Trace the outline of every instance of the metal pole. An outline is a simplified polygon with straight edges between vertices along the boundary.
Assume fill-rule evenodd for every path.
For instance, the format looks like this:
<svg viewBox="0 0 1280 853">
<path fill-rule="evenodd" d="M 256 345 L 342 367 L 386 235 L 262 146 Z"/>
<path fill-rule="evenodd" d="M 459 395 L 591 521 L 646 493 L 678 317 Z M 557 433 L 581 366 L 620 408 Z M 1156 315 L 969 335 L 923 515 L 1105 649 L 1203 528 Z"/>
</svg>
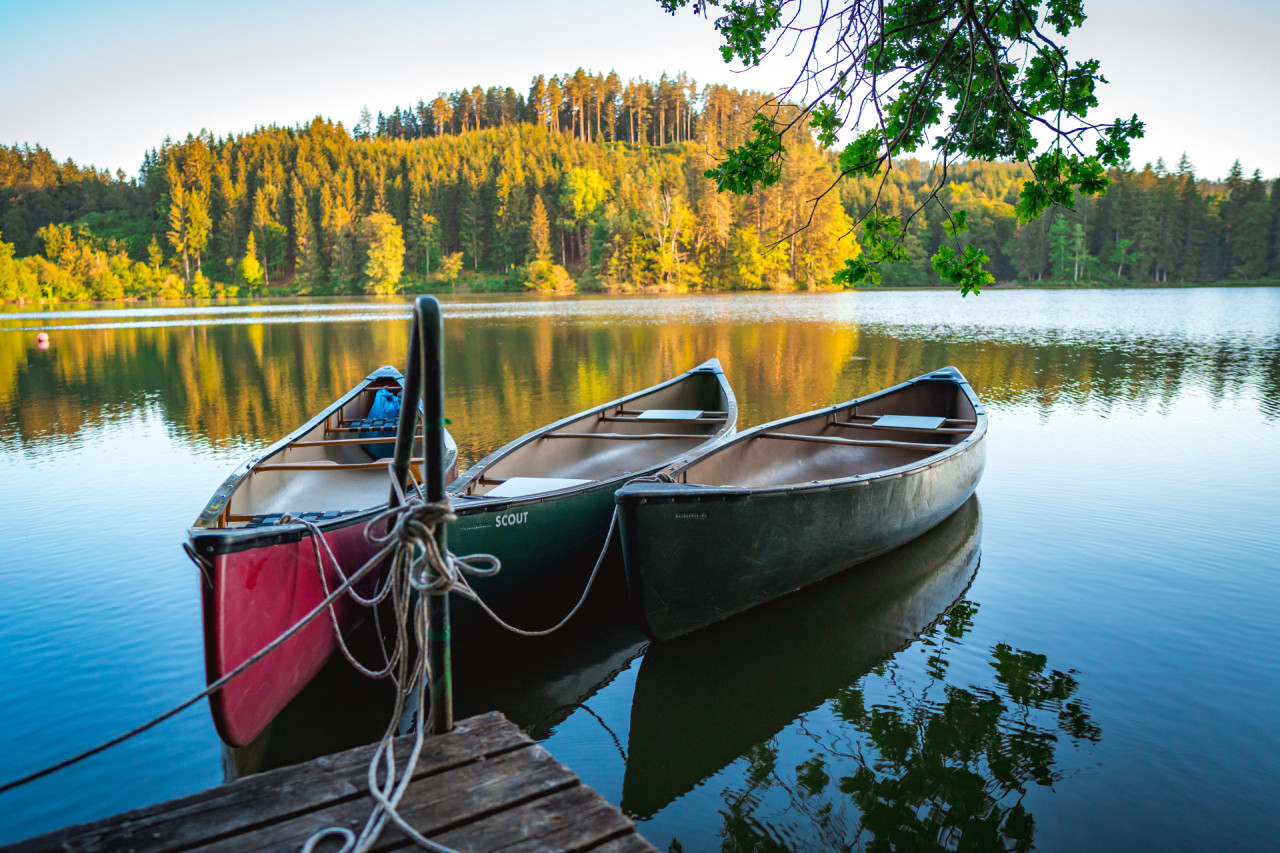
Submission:
<svg viewBox="0 0 1280 853">
<path fill-rule="evenodd" d="M 401 400 L 392 465 L 392 475 L 402 489 L 407 489 L 409 468 L 420 400 L 422 360 L 419 355 L 421 334 L 418 313 L 416 307 L 411 327 L 407 364 L 402 389 Z M 396 488 L 390 490 L 389 506 L 396 507 L 400 503 Z"/>
<path fill-rule="evenodd" d="M 439 304 L 433 297 L 423 296 L 416 299 L 392 467 L 393 477 L 406 488 L 420 398 L 423 402 L 425 467 L 422 478 L 429 503 L 444 499 L 444 450 L 443 327 Z M 432 677 L 430 702 L 433 714 L 433 733 L 440 734 L 453 730 L 450 636 L 450 609 L 447 595 L 429 595 L 427 603 L 429 632 L 426 649 Z M 447 535 L 444 525 L 436 528 L 435 537 L 443 553 L 447 547 Z M 390 497 L 390 506 L 397 506 L 400 500 L 393 487 Z"/>
<path fill-rule="evenodd" d="M 425 483 L 428 502 L 442 501 L 445 497 L 444 440 L 443 323 L 439 304 L 434 297 L 420 296 L 416 302 L 417 325 L 420 330 L 424 407 Z M 433 733 L 442 734 L 453 730 L 451 662 L 450 609 L 448 594 L 430 596 L 427 603 L 429 616 L 428 659 L 433 679 L 431 685 L 431 702 L 433 714 Z M 438 525 L 434 535 L 442 554 L 447 550 L 447 532 L 444 525 Z"/>
</svg>

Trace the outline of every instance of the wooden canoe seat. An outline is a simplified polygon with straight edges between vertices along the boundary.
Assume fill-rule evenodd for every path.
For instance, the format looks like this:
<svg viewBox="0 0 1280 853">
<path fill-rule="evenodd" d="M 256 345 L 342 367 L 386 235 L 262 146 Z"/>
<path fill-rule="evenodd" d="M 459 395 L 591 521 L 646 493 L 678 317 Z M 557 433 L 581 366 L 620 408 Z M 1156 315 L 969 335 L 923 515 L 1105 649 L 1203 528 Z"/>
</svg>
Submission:
<svg viewBox="0 0 1280 853">
<path fill-rule="evenodd" d="M 635 419 L 642 420 L 674 421 L 681 420 L 699 420 L 703 414 L 703 410 L 675 409 L 650 409 L 640 411 L 635 415 Z"/>
<path fill-rule="evenodd" d="M 847 415 L 849 421 L 861 421 L 876 422 L 883 418 L 891 416 L 888 414 L 859 414 L 855 411 Z M 943 418 L 942 424 L 953 426 L 976 425 L 976 420 L 972 419 L 954 418 Z M 900 414 L 893 417 L 903 417 Z"/>
<path fill-rule="evenodd" d="M 880 416 L 870 426 L 885 428 L 921 430 L 935 430 L 943 425 L 945 417 L 890 414 Z"/>
<path fill-rule="evenodd" d="M 726 422 L 727 416 L 726 412 L 701 410 L 668 409 L 631 410 L 619 409 L 612 416 L 601 412 L 599 419 L 606 422 L 639 421 L 646 421 L 654 423 L 686 423 L 691 422 L 720 424 Z"/>
<path fill-rule="evenodd" d="M 554 432 L 546 434 L 543 438 L 572 438 L 618 440 L 694 440 L 700 442 L 706 440 L 706 436 L 698 433 L 688 434 L 642 433 L 635 434 L 604 432 L 599 433 L 583 432 Z"/>
<path fill-rule="evenodd" d="M 484 497 L 504 497 L 513 498 L 560 490 L 590 483 L 596 481 L 588 479 L 529 477 L 515 476 L 507 478 L 492 489 L 485 493 Z"/>
<path fill-rule="evenodd" d="M 806 441 L 839 445 L 929 450 L 938 450 L 949 449 L 955 446 L 951 444 L 906 442 L 889 440 L 864 440 L 835 437 L 788 433 L 766 432 L 760 434 L 760 438 L 767 438 Z"/>
<path fill-rule="evenodd" d="M 883 425 L 878 423 L 869 423 L 833 420 L 830 425 L 841 427 L 871 430 L 891 429 L 896 430 L 912 430 L 920 433 L 938 435 L 945 435 L 956 434 L 967 435 L 972 432 L 972 428 L 960 427 L 947 427 L 941 426 L 930 429 L 924 429 L 917 427 L 903 427 Z"/>
</svg>

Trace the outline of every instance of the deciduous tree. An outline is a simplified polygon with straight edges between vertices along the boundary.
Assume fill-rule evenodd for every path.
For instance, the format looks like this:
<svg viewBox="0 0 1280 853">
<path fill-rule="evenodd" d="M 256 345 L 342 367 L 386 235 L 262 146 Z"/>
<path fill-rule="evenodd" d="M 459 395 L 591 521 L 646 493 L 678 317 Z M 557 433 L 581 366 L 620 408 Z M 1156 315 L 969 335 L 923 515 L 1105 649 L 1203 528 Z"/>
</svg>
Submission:
<svg viewBox="0 0 1280 853">
<path fill-rule="evenodd" d="M 1055 204 L 1071 208 L 1078 193 L 1101 194 L 1110 182 L 1105 170 L 1127 161 L 1130 141 L 1144 132 L 1138 117 L 1096 124 L 1085 117 L 1097 104 L 1096 87 L 1105 81 L 1095 60 L 1072 63 L 1061 41 L 1085 21 L 1082 0 L 1053 0 L 1043 7 L 1027 0 L 971 0 L 960 4 L 884 3 L 879 0 L 848 0 L 835 4 L 803 4 L 801 0 L 692 0 L 695 11 L 719 8 L 715 25 L 723 37 L 722 57 L 755 67 L 778 46 L 798 47 L 804 65 L 769 107 L 756 112 L 751 138 L 731 151 L 723 164 L 708 172 L 723 190 L 744 194 L 779 181 L 788 138 L 812 126 L 823 146 L 836 146 L 841 130 L 858 134 L 839 154 L 840 177 L 888 175 L 900 157 L 932 147 L 943 170 L 927 201 L 937 200 L 948 166 L 962 158 L 1025 160 L 1031 171 L 1022 188 L 1017 212 L 1023 223 L 1035 219 Z M 853 283 L 877 279 L 879 262 L 902 259 L 898 248 L 911 215 L 885 210 L 878 194 L 861 215 L 863 253 L 848 262 L 841 279 Z M 948 241 L 933 258 L 936 270 L 965 294 L 992 280 L 985 253 L 959 239 L 966 226 L 946 209 Z M 691 0 L 658 0 L 673 13 Z"/>
</svg>

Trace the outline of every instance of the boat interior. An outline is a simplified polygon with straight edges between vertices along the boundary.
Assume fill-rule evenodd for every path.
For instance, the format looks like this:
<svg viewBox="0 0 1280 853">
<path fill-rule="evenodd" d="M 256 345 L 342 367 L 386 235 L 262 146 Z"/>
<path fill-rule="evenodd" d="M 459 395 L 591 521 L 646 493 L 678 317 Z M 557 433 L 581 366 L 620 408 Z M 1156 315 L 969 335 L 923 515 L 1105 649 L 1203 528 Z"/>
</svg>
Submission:
<svg viewBox="0 0 1280 853">
<path fill-rule="evenodd" d="M 768 488 L 853 477 L 909 465 L 946 450 L 968 437 L 976 427 L 976 411 L 961 386 L 950 380 L 924 380 L 830 410 L 784 422 L 768 430 L 709 452 L 676 474 L 677 481 L 693 484 L 757 488 Z"/>
<path fill-rule="evenodd" d="M 218 518 L 218 527 L 253 527 L 276 523 L 285 512 L 317 523 L 387 503 L 390 488 L 389 467 L 395 443 L 396 417 L 369 417 L 379 390 L 401 393 L 400 381 L 390 378 L 376 379 L 343 403 L 332 406 L 323 421 L 308 431 L 293 435 L 286 446 L 259 461 L 239 484 Z M 423 460 L 421 435 L 415 438 L 413 454 L 415 464 Z"/>
<path fill-rule="evenodd" d="M 465 478 L 455 496 L 517 497 L 555 491 L 653 469 L 694 448 L 725 428 L 730 421 L 730 402 L 717 374 L 693 371 L 678 382 L 546 430 L 480 469 L 475 477 Z"/>
</svg>

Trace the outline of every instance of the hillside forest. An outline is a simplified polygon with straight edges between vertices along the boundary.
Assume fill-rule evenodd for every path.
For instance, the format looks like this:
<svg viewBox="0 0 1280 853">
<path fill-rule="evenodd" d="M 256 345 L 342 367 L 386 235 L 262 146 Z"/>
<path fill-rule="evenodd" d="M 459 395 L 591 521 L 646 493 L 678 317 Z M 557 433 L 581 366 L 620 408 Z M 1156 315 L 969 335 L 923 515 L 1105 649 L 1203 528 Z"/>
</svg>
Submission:
<svg viewBox="0 0 1280 853">
<path fill-rule="evenodd" d="M 579 71 L 535 78 L 528 91 L 474 87 L 359 119 L 352 129 L 318 117 L 307 126 L 262 128 L 222 138 L 206 132 L 147 151 L 138 178 L 58 161 L 41 146 L 0 146 L 0 301 L 41 302 L 289 294 L 386 294 L 434 290 L 592 290 L 614 292 L 826 288 L 843 261 L 859 252 L 853 226 L 877 194 L 901 215 L 916 211 L 940 177 L 928 163 L 901 160 L 886 175 L 837 181 L 835 158 L 804 134 L 788 151 L 781 182 L 744 197 L 718 193 L 703 173 L 747 134 L 753 114 L 770 96 L 665 75 L 657 82 Z M 1280 281 L 1280 180 L 1270 184 L 1236 164 L 1224 182 L 1202 181 L 1184 156 L 1175 168 L 1158 163 L 1113 171 L 1110 191 L 1020 226 L 1013 208 L 1027 171 L 1024 164 L 973 162 L 951 167 L 938 200 L 911 218 L 904 240 L 908 261 L 885 268 L 882 286 L 940 285 L 928 259 L 945 240 L 943 209 L 968 211 L 969 241 L 988 253 L 997 282 L 1095 286 Z"/>
</svg>

